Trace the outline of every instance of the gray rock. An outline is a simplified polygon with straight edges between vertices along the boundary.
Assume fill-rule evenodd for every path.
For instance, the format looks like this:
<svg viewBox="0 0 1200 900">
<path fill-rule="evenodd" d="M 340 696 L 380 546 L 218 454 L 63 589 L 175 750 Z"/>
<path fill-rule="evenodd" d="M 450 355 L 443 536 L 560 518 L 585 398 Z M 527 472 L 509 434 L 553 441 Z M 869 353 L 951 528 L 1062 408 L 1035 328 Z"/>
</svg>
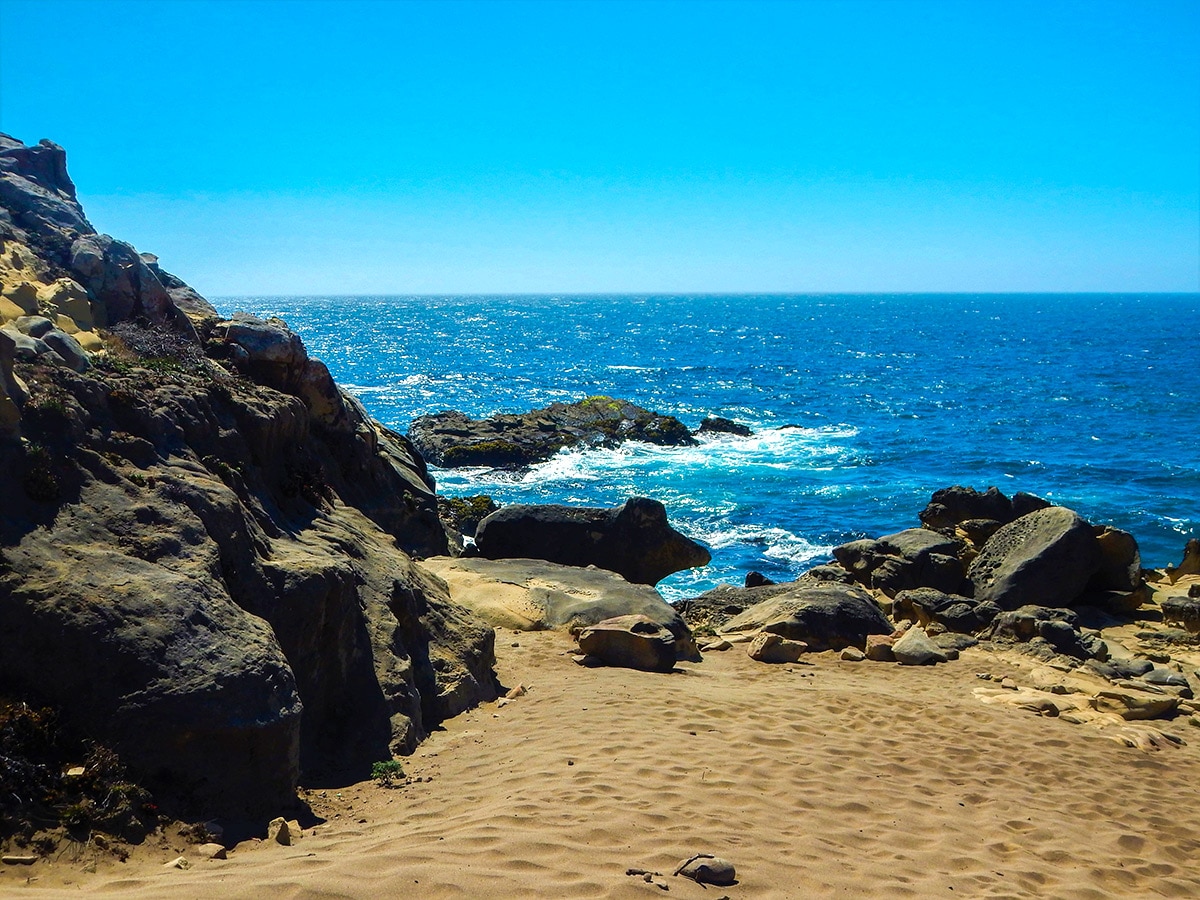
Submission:
<svg viewBox="0 0 1200 900">
<path fill-rule="evenodd" d="M 50 348 L 43 340 L 26 335 L 15 330 L 15 329 L 3 329 L 13 344 L 14 359 L 19 362 L 32 362 L 42 355 L 50 352 Z"/>
<path fill-rule="evenodd" d="M 766 631 L 793 640 L 803 641 L 815 652 L 831 649 L 839 650 L 847 646 L 864 647 L 869 634 L 890 634 L 892 628 L 870 595 L 855 587 L 824 583 L 798 582 L 771 596 L 749 608 L 726 623 L 722 630 L 727 632 L 744 631 Z M 755 590 L 776 590 L 763 588 Z"/>
<path fill-rule="evenodd" d="M 1083 634 L 1077 626 L 1078 615 L 1070 609 L 1040 607 L 1032 605 L 1001 613 L 993 622 L 987 634 L 993 640 L 1022 643 L 1042 641 L 1051 654 L 1060 654 L 1082 660 L 1093 659 L 1107 660 L 1108 653 L 1107 645 L 1093 634 Z"/>
<path fill-rule="evenodd" d="M 13 323 L 18 330 L 25 334 L 35 338 L 44 338 L 46 334 L 55 328 L 54 323 L 48 318 L 41 316 L 23 316 L 17 318 Z"/>
<path fill-rule="evenodd" d="M 731 434 L 736 436 L 747 437 L 753 436 L 753 432 L 749 427 L 729 419 L 717 416 L 710 416 L 702 420 L 695 434 L 715 433 L 720 434 Z"/>
<path fill-rule="evenodd" d="M 91 368 L 91 364 L 86 353 L 78 342 L 70 335 L 57 329 L 52 329 L 44 333 L 43 340 L 50 349 L 58 353 L 63 359 L 68 367 L 77 372 L 84 372 Z"/>
<path fill-rule="evenodd" d="M 921 626 L 913 626 L 892 645 L 892 651 L 897 662 L 903 665 L 930 665 L 949 660 L 948 655 L 932 641 Z"/>
<path fill-rule="evenodd" d="M 20 436 L 21 408 L 25 400 L 25 393 L 23 385 L 19 386 L 13 371 L 13 364 L 15 360 L 15 340 L 8 330 L 0 329 L 0 443 L 18 440 Z"/>
<path fill-rule="evenodd" d="M 1001 609 L 993 603 L 946 593 L 929 588 L 919 588 L 900 592 L 896 595 L 893 605 L 893 617 L 897 619 L 908 619 L 924 626 L 934 623 L 944 626 L 947 630 L 966 634 L 977 632 L 988 626 Z"/>
<path fill-rule="evenodd" d="M 584 566 L 593 565 L 616 572 L 633 583 L 654 584 L 673 572 L 707 564 L 711 557 L 707 549 L 671 528 L 668 523 L 665 508 L 655 499 L 633 497 L 620 507 L 608 510 L 587 507 L 511 505 L 489 515 L 477 527 L 476 544 L 481 555 L 489 559 L 518 558 L 543 559 L 565 565 Z"/>
<path fill-rule="evenodd" d="M 1091 526 L 1071 510 L 1060 507 L 1049 507 L 1020 517 L 997 531 L 970 565 L 968 575 L 973 585 L 975 599 L 994 602 L 1004 610 L 1014 610 L 1024 606 L 1062 607 L 1070 605 L 1083 594 L 1089 582 L 1101 566 L 1101 552 Z"/>
<path fill-rule="evenodd" d="M 1187 631 L 1193 633 L 1200 633 L 1200 600 L 1189 597 L 1169 596 L 1160 601 L 1164 622 L 1179 625 Z"/>
</svg>

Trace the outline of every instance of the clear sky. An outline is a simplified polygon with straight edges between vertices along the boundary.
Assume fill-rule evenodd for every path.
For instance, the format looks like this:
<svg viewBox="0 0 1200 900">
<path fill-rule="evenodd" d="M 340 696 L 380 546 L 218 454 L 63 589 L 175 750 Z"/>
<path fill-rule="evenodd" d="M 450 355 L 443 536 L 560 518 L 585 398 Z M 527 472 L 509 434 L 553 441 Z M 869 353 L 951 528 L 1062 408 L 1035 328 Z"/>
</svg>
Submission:
<svg viewBox="0 0 1200 900">
<path fill-rule="evenodd" d="M 619 3 L 221 2 L 69 2 L 0 0 L 0 129 L 30 143 L 46 136 L 64 146 L 86 210 L 98 229 L 130 241 L 209 295 L 295 293 L 825 291 L 1200 291 L 1200 2 L 1177 2 L 970 2 Z"/>
</svg>

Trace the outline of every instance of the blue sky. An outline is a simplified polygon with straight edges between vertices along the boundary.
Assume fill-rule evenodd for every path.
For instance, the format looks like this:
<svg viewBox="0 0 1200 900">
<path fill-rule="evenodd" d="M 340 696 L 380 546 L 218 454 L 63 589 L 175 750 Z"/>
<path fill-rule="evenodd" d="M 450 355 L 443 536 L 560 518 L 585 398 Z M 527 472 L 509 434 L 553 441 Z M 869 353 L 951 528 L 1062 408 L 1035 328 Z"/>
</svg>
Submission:
<svg viewBox="0 0 1200 900">
<path fill-rule="evenodd" d="M 693 291 L 1200 291 L 1200 2 L 1002 2 L 475 3 L 67 2 L 0 0 L 0 129 L 30 143 L 45 136 L 65 146 L 85 207 L 96 227 L 160 255 L 163 265 L 208 294 Z"/>
</svg>

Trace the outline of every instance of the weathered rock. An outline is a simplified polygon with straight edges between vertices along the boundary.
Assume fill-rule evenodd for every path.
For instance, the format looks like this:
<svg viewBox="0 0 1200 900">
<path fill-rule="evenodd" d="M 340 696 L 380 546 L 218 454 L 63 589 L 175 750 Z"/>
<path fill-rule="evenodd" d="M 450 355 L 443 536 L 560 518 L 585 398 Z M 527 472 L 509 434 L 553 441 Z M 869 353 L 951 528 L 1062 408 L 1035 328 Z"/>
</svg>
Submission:
<svg viewBox="0 0 1200 900">
<path fill-rule="evenodd" d="M 833 555 L 861 584 L 881 590 L 890 597 L 902 590 L 927 587 L 950 593 L 959 592 L 964 585 L 964 570 L 958 556 L 963 548 L 962 542 L 928 529 L 918 528 L 903 531 L 874 540 L 859 540 L 834 548 Z"/>
<path fill-rule="evenodd" d="M 869 634 L 866 640 L 864 654 L 866 658 L 873 661 L 894 662 L 896 658 L 892 648 L 897 637 L 890 634 Z"/>
<path fill-rule="evenodd" d="M 1194 538 L 1186 543 L 1183 558 L 1179 566 L 1168 566 L 1166 572 L 1168 579 L 1173 583 L 1181 577 L 1189 575 L 1200 575 L 1200 539 Z"/>
<path fill-rule="evenodd" d="M 631 440 L 671 446 L 690 445 L 696 442 L 686 427 L 677 418 L 657 414 L 628 402 L 604 396 L 594 396 L 573 404 L 555 403 L 546 408 L 522 414 L 498 414 L 488 419 L 474 420 L 459 412 L 447 411 L 418 418 L 410 426 L 409 437 L 424 457 L 436 465 L 444 467 L 478 466 L 519 467 L 546 460 L 563 448 L 595 446 L 612 446 Z"/>
<path fill-rule="evenodd" d="M 840 658 L 845 661 L 858 662 L 862 661 L 866 659 L 865 653 L 861 650 L 855 647 L 846 647 L 841 651 Z"/>
<path fill-rule="evenodd" d="M 753 660 L 766 663 L 796 663 L 808 649 L 808 645 L 804 642 L 785 639 L 776 634 L 765 632 L 761 632 L 754 637 L 747 646 L 747 654 Z"/>
<path fill-rule="evenodd" d="M 668 629 L 644 615 L 628 615 L 608 619 L 583 629 L 578 636 L 579 649 L 584 654 L 603 661 L 606 665 L 657 672 L 671 672 L 676 662 L 675 637 Z"/>
<path fill-rule="evenodd" d="M 213 842 L 209 842 L 198 845 L 195 849 L 196 853 L 201 859 L 216 860 L 223 860 L 227 858 L 227 848 L 222 844 Z"/>
<path fill-rule="evenodd" d="M 288 821 L 281 817 L 277 817 L 268 824 L 266 840 L 271 843 L 275 843 L 286 846 L 291 845 L 293 839 L 290 826 Z"/>
<path fill-rule="evenodd" d="M 951 533 L 959 526 L 973 520 L 990 520 L 1006 524 L 1023 515 L 1050 505 L 1047 501 L 1027 493 L 1017 493 L 1011 500 L 994 486 L 981 493 L 973 488 L 956 485 L 935 492 L 926 508 L 919 515 L 921 522 L 928 528 Z"/>
<path fill-rule="evenodd" d="M 1159 604 L 1162 612 L 1164 622 L 1171 624 L 1177 624 L 1189 632 L 1194 633 L 1200 633 L 1200 599 L 1178 596 L 1169 596 L 1162 599 Z"/>
<path fill-rule="evenodd" d="M 798 582 L 786 590 L 776 593 L 728 621 L 722 630 L 727 632 L 750 631 L 766 631 L 793 640 L 803 641 L 815 652 L 831 649 L 839 650 L 847 646 L 864 647 L 869 634 L 888 634 L 893 630 L 871 597 L 859 588 L 826 583 Z"/>
<path fill-rule="evenodd" d="M 930 665 L 949 660 L 947 654 L 932 641 L 920 625 L 911 628 L 892 644 L 892 651 L 896 661 L 903 665 Z"/>
<path fill-rule="evenodd" d="M 633 583 L 654 584 L 675 571 L 708 564 L 711 557 L 707 549 L 669 527 L 664 506 L 656 500 L 634 497 L 621 506 L 610 510 L 556 505 L 537 506 L 517 505 L 505 507 L 486 517 L 479 525 L 476 534 L 476 544 L 481 555 L 490 559 L 531 558 L 577 566 L 595 565 L 618 573 Z"/>
<path fill-rule="evenodd" d="M 968 634 L 977 632 L 988 626 L 1001 610 L 994 603 L 948 594 L 928 588 L 922 588 L 900 592 L 896 595 L 893 605 L 893 617 L 897 619 L 908 619 L 922 626 L 937 622 L 950 631 Z"/>
<path fill-rule="evenodd" d="M 1061 507 L 1051 507 L 1024 515 L 997 531 L 972 563 L 968 572 L 976 599 L 991 601 L 1007 611 L 1030 605 L 1052 607 L 1069 606 L 1083 594 L 1089 582 L 1102 565 L 1101 552 L 1091 526 L 1071 510 Z"/>
<path fill-rule="evenodd" d="M 747 426 L 726 418 L 715 416 L 710 416 L 701 421 L 695 434 L 731 434 L 736 436 L 747 437 L 753 436 L 753 431 Z"/>
<path fill-rule="evenodd" d="M 676 608 L 665 602 L 652 587 L 628 582 L 616 574 L 603 569 L 566 566 L 541 560 L 462 558 L 437 557 L 424 560 L 420 565 L 446 582 L 452 601 L 470 610 L 490 625 L 520 630 L 562 629 L 574 630 L 620 616 L 640 614 L 667 628 L 675 636 L 677 660 L 699 661 L 693 634 Z"/>
<path fill-rule="evenodd" d="M 1015 642 L 1029 642 L 1040 638 L 1052 647 L 1054 652 L 1080 659 L 1106 659 L 1108 655 L 1107 645 L 1093 635 L 1083 634 L 1077 626 L 1078 616 L 1070 609 L 1041 607 L 1031 605 L 1002 613 L 995 618 L 988 633 L 992 640 Z"/>
<path fill-rule="evenodd" d="M 749 588 L 775 585 L 777 583 L 756 571 L 747 573 L 743 587 Z"/>
<path fill-rule="evenodd" d="M 1095 591 L 1133 592 L 1143 585 L 1140 551 L 1136 539 L 1128 532 L 1107 526 L 1095 526 L 1094 531 L 1100 554 L 1100 564 L 1087 589 Z"/>
<path fill-rule="evenodd" d="M 1179 698 L 1171 696 L 1147 694 L 1136 691 L 1118 690 L 1101 690 L 1093 698 L 1093 708 L 1098 711 L 1114 714 L 1126 720 L 1146 720 L 1160 718 L 1175 712 L 1179 703 Z"/>
</svg>

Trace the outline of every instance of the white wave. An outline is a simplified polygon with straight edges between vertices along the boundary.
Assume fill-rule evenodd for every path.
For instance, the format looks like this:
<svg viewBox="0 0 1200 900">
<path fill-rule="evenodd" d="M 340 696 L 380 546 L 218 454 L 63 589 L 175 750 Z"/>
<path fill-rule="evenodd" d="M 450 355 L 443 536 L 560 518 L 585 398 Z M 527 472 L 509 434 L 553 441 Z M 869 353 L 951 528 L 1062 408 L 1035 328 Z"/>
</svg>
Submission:
<svg viewBox="0 0 1200 900">
<path fill-rule="evenodd" d="M 796 564 L 805 563 L 817 558 L 827 556 L 832 550 L 832 546 L 816 544 L 783 528 L 741 524 L 698 533 L 693 535 L 707 544 L 714 552 L 733 547 L 761 547 L 761 557 Z"/>
</svg>

